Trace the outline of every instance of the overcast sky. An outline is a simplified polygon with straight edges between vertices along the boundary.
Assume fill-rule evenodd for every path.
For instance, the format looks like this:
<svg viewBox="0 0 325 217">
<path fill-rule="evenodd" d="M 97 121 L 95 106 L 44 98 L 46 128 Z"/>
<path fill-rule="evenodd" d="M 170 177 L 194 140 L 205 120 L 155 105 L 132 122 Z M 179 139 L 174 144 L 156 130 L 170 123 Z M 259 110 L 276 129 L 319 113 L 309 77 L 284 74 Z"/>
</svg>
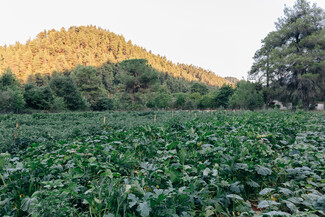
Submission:
<svg viewBox="0 0 325 217">
<path fill-rule="evenodd" d="M 13 44 L 17 41 L 25 43 L 29 38 L 33 39 L 39 32 L 53 28 L 59 30 L 63 27 L 68 28 L 72 26 L 89 25 L 91 24 L 124 36 L 128 40 L 153 52 L 164 56 L 176 63 L 183 63 L 196 65 L 212 71 L 221 76 L 233 76 L 239 78 L 245 77 L 253 62 L 252 58 L 256 50 L 261 47 L 261 40 L 271 31 L 275 29 L 274 24 L 283 14 L 284 5 L 292 6 L 295 0 L 176 0 L 93 0 L 89 1 L 81 0 L 55 0 L 51 1 L 43 0 L 0 0 L 0 45 Z M 319 7 L 325 8 L 325 0 L 314 0 Z"/>
</svg>

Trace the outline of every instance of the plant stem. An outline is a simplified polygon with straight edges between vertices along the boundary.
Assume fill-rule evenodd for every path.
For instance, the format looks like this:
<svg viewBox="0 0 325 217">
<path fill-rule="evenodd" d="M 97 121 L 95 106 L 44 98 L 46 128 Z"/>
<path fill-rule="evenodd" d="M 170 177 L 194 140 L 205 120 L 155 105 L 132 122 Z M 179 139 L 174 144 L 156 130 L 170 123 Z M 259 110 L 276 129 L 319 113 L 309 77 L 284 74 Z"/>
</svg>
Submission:
<svg viewBox="0 0 325 217">
<path fill-rule="evenodd" d="M 5 182 L 3 177 L 1 173 L 0 175 L 3 182 L 5 186 L 6 185 L 7 185 Z"/>
</svg>

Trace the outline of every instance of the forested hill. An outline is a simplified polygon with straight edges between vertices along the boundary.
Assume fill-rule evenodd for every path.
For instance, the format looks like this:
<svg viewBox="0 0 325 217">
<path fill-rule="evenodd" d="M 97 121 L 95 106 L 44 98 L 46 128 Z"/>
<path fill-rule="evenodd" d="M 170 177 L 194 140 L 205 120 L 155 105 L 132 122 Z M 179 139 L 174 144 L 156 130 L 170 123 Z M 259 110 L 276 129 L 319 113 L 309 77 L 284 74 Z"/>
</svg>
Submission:
<svg viewBox="0 0 325 217">
<path fill-rule="evenodd" d="M 66 70 L 71 70 L 80 64 L 94 66 L 98 67 L 108 62 L 115 63 L 128 59 L 139 58 L 147 59 L 149 64 L 158 71 L 166 73 L 174 77 L 183 78 L 188 81 L 200 81 L 210 85 L 220 86 L 231 83 L 229 81 L 214 74 L 214 73 L 192 65 L 178 64 L 173 63 L 163 56 L 153 54 L 145 49 L 136 45 L 133 45 L 131 41 L 126 42 L 124 37 L 113 33 L 98 27 L 90 26 L 82 26 L 78 27 L 71 27 L 67 30 L 63 28 L 59 31 L 54 30 L 44 31 L 38 34 L 34 40 L 28 40 L 25 45 L 18 42 L 14 45 L 0 47 L 0 72 L 4 71 L 8 66 L 20 80 L 26 81 L 29 76 L 36 73 L 49 74 L 55 71 L 62 72 Z"/>
</svg>

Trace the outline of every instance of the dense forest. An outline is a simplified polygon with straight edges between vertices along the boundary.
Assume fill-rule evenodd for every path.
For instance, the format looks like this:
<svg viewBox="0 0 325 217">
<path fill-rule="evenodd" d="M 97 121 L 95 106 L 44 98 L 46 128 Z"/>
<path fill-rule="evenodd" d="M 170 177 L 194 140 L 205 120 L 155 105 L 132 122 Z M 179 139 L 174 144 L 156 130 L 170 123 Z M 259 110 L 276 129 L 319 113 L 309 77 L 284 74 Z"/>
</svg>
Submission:
<svg viewBox="0 0 325 217">
<path fill-rule="evenodd" d="M 37 73 L 28 77 L 26 83 L 19 82 L 14 73 L 8 68 L 4 71 L 0 77 L 0 112 L 13 112 L 20 113 L 37 111 L 42 110 L 46 111 L 91 110 L 97 111 L 110 110 L 133 110 L 156 109 L 201 109 L 232 108 L 255 109 L 263 106 L 263 90 L 260 84 L 256 84 L 244 81 L 238 82 L 235 90 L 233 85 L 229 85 L 225 84 L 221 87 L 207 85 L 201 82 L 190 82 L 180 78 L 176 78 L 160 72 L 149 65 L 147 59 L 131 59 L 116 63 L 107 63 L 99 67 L 79 65 L 71 70 L 62 72 L 54 72 L 50 75 Z"/>
<path fill-rule="evenodd" d="M 214 73 L 192 65 L 179 64 L 175 64 L 168 60 L 165 56 L 156 55 L 139 46 L 133 45 L 131 41 L 126 42 L 124 37 L 95 26 L 81 26 L 79 27 L 70 27 L 67 31 L 64 27 L 59 31 L 54 30 L 44 31 L 38 34 L 34 40 L 28 40 L 25 45 L 18 42 L 14 45 L 0 47 L 0 71 L 3 71 L 10 67 L 13 73 L 21 80 L 26 81 L 29 76 L 37 73 L 50 75 L 53 71 L 62 72 L 66 70 L 71 70 L 78 65 L 91 66 L 99 67 L 108 62 L 113 63 L 117 63 L 129 59 L 147 59 L 149 64 L 157 70 L 177 78 L 183 78 L 188 81 L 198 81 L 203 82 L 209 85 L 220 86 L 224 84 L 229 84 L 228 80 L 218 77 Z"/>
<path fill-rule="evenodd" d="M 195 66 L 182 64 L 175 64 L 163 57 L 155 55 L 115 34 L 103 29 L 91 26 L 72 27 L 67 30 L 63 28 L 59 31 L 53 30 L 41 32 L 37 35 L 36 39 L 27 41 L 25 45 L 18 43 L 8 46 L 0 47 L 0 112 L 23 112 L 31 110 L 61 111 L 70 110 L 110 110 L 175 109 L 205 109 L 228 108 L 253 110 L 264 106 L 268 108 L 274 106 L 274 100 L 278 100 L 285 104 L 291 104 L 293 109 L 300 108 L 307 110 L 313 109 L 318 102 L 325 102 L 325 11 L 315 5 L 311 5 L 305 0 L 298 0 L 292 8 L 285 7 L 284 14 L 276 23 L 276 30 L 269 33 L 262 41 L 262 47 L 254 54 L 254 62 L 249 73 L 249 77 L 254 77 L 256 82 L 241 81 L 232 77 L 220 78 L 212 72 Z"/>
<path fill-rule="evenodd" d="M 132 45 L 131 41 L 127 42 L 123 37 L 97 27 L 90 26 L 72 27 L 67 31 L 63 28 L 59 31 L 52 30 L 39 33 L 35 40 L 30 40 L 24 45 L 17 43 L 13 46 L 0 47 L 0 112 L 13 112 L 20 113 L 40 111 L 46 111 L 91 110 L 95 111 L 110 110 L 176 109 L 207 109 L 226 108 L 230 107 L 254 109 L 263 106 L 263 99 L 260 85 L 242 81 L 232 77 L 222 78 L 209 71 L 191 65 L 179 64 L 175 65 L 164 57 L 147 52 L 144 48 Z M 239 92 L 243 90 L 249 91 L 250 95 Z M 235 94 L 235 88 L 237 82 L 237 87 L 241 86 Z M 233 94 L 235 98 L 231 98 Z"/>
</svg>

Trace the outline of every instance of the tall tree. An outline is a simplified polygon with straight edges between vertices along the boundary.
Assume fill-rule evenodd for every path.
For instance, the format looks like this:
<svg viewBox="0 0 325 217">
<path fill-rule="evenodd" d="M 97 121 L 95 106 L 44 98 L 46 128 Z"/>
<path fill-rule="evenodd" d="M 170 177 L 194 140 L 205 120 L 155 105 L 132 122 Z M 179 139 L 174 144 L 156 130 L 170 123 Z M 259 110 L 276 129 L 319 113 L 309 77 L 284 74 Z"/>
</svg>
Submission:
<svg viewBox="0 0 325 217">
<path fill-rule="evenodd" d="M 0 90 L 5 90 L 10 87 L 15 86 L 17 86 L 19 84 L 15 77 L 15 76 L 12 72 L 10 68 L 8 67 L 4 72 L 0 78 Z"/>
<path fill-rule="evenodd" d="M 200 95 L 204 95 L 208 93 L 208 87 L 203 83 L 196 82 L 192 85 L 191 89 L 191 93 L 199 93 Z"/>
<path fill-rule="evenodd" d="M 232 95 L 233 95 L 234 91 L 234 90 L 231 86 L 227 85 L 223 85 L 220 89 L 217 94 L 214 98 L 215 102 L 213 103 L 218 107 L 228 108 L 229 104 L 229 100 Z"/>
<path fill-rule="evenodd" d="M 121 81 L 125 86 L 125 90 L 128 92 L 132 93 L 133 95 L 137 92 L 142 89 L 146 89 L 148 88 L 156 82 L 158 78 L 158 74 L 156 70 L 152 69 L 147 63 L 147 59 L 132 59 L 130 60 L 126 60 L 120 63 L 119 65 L 120 69 L 119 70 Z"/>
<path fill-rule="evenodd" d="M 315 4 L 311 5 L 305 0 L 297 0 L 293 8 L 285 7 L 284 12 L 284 17 L 279 18 L 276 24 L 276 31 L 271 32 L 263 39 L 261 48 L 256 53 L 254 57 L 255 61 L 250 72 L 251 75 L 256 75 L 264 81 L 267 87 L 271 85 L 276 85 L 283 87 L 288 98 L 295 104 L 299 101 L 302 102 L 304 109 L 308 110 L 311 103 L 324 94 L 325 46 L 325 32 L 324 28 L 325 22 L 325 12 Z M 267 103 L 271 97 L 268 96 Z"/>
<path fill-rule="evenodd" d="M 91 66 L 85 66 L 79 65 L 71 72 L 70 76 L 74 81 L 78 89 L 81 93 L 88 101 L 92 107 L 94 109 L 97 105 L 98 100 L 100 100 L 103 96 L 107 95 L 107 91 L 105 89 L 102 81 L 102 77 L 99 74 L 96 68 Z"/>
<path fill-rule="evenodd" d="M 53 97 L 53 93 L 50 87 L 49 86 L 45 86 L 39 87 L 33 84 L 33 83 L 29 83 L 25 85 L 25 90 L 24 97 L 26 102 L 26 106 L 33 109 L 49 110 L 52 107 L 54 98 Z"/>
<path fill-rule="evenodd" d="M 234 93 L 231 97 L 229 101 L 229 103 L 230 107 L 234 108 L 245 109 L 254 110 L 263 106 L 263 97 L 261 92 L 257 90 L 257 85 L 259 84 L 243 81 L 241 81 L 237 83 L 237 87 Z"/>
<path fill-rule="evenodd" d="M 12 72 L 10 68 L 6 68 L 8 69 L 0 76 L 0 112 L 18 112 L 24 108 L 25 103 L 20 85 L 15 76 Z"/>
<path fill-rule="evenodd" d="M 76 86 L 74 82 L 70 77 L 64 76 L 56 76 L 51 79 L 51 80 L 49 84 L 52 90 L 57 97 L 62 97 L 68 109 L 73 110 L 83 109 L 85 106 L 81 95 Z"/>
</svg>

